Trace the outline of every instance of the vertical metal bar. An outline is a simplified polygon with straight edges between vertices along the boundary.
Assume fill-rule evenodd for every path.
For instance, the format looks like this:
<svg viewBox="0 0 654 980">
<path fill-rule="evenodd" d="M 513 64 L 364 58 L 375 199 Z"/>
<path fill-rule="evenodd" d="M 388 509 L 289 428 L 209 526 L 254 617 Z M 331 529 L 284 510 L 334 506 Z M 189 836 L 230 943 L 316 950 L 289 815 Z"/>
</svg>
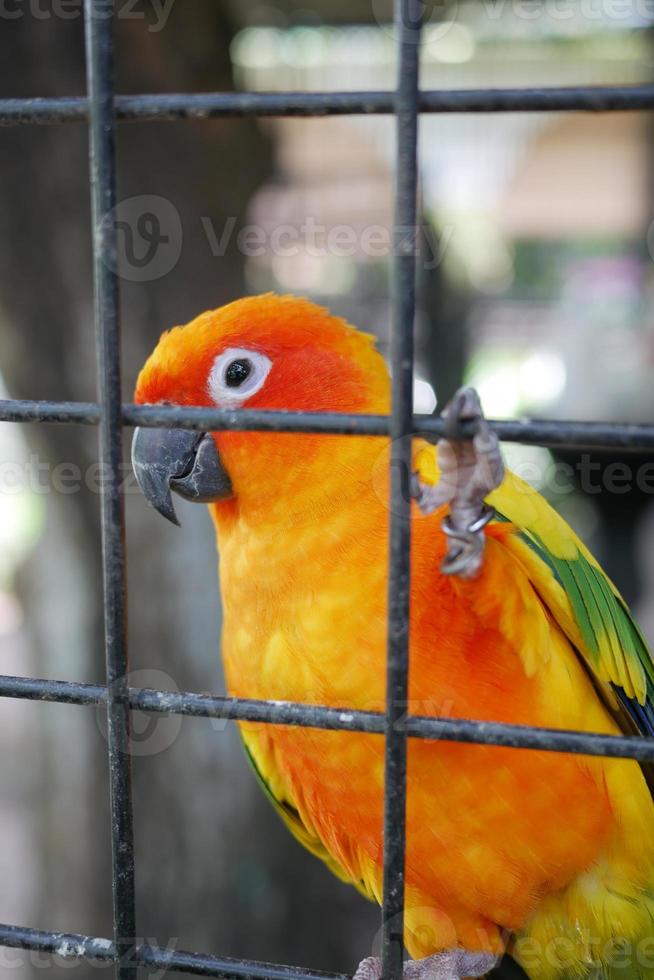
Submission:
<svg viewBox="0 0 654 980">
<path fill-rule="evenodd" d="M 115 131 L 113 97 L 113 0 L 85 0 L 85 27 L 89 120 L 95 303 L 95 320 L 99 400 L 101 409 L 99 439 L 102 470 L 101 517 L 103 564 L 104 614 L 110 784 L 114 934 L 117 949 L 116 980 L 135 980 L 137 968 L 131 958 L 136 936 L 130 745 L 130 715 L 127 686 L 126 591 L 124 504 L 120 488 L 122 459 L 119 285 L 116 269 L 116 231 L 112 213 L 116 202 L 115 157 Z"/>
<path fill-rule="evenodd" d="M 407 740 L 404 724 L 408 697 L 409 595 L 410 587 L 410 511 L 409 482 L 411 462 L 411 424 L 413 393 L 413 335 L 415 308 L 415 274 L 419 49 L 423 3 L 419 0 L 396 0 L 395 15 L 399 55 L 399 76 L 395 99 L 397 152 L 396 162 L 395 247 L 391 349 L 392 383 L 390 505 L 391 510 L 390 531 L 385 766 L 383 909 L 382 914 L 382 955 L 384 980 L 402 980 L 404 907 Z"/>
</svg>

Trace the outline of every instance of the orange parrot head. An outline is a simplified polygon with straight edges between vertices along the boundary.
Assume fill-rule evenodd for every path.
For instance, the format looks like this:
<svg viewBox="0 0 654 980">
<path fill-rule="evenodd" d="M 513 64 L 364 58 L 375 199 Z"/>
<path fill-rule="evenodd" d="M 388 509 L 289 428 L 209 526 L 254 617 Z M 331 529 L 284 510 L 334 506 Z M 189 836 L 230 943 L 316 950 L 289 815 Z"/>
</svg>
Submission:
<svg viewBox="0 0 654 980">
<path fill-rule="evenodd" d="M 205 312 L 186 325 L 165 332 L 138 377 L 135 395 L 136 403 L 216 407 L 226 409 L 246 408 L 368 414 L 389 411 L 389 377 L 384 361 L 375 348 L 373 338 L 305 299 L 270 294 L 242 299 L 214 311 Z M 134 437 L 132 459 L 138 482 L 152 506 L 177 524 L 170 491 L 192 500 L 212 503 L 227 502 L 252 509 L 281 500 L 308 499 L 314 486 L 316 495 L 334 488 L 335 479 L 346 477 L 357 454 L 365 452 L 364 443 L 377 443 L 375 454 L 379 455 L 378 439 L 324 435 L 226 431 L 207 433 L 181 429 L 139 428 Z"/>
</svg>

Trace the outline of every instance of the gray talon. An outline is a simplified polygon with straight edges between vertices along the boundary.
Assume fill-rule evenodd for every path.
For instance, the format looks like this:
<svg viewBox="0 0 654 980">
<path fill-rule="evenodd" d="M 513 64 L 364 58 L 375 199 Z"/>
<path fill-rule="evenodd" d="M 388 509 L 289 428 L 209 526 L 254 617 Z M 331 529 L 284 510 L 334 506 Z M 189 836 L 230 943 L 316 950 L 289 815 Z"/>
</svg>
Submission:
<svg viewBox="0 0 654 980">
<path fill-rule="evenodd" d="M 497 958 L 492 954 L 484 952 L 473 952 L 460 948 L 456 948 L 432 955 L 420 960 L 410 961 L 404 967 L 404 980 L 462 980 L 469 977 L 474 978 L 485 976 L 497 963 Z"/>
<path fill-rule="evenodd" d="M 381 980 L 382 972 L 382 963 L 380 958 L 371 956 L 363 959 L 360 963 L 354 975 L 353 980 Z"/>
<path fill-rule="evenodd" d="M 486 952 L 472 952 L 458 947 L 416 960 L 410 960 L 405 963 L 403 972 L 404 980 L 460 980 L 485 976 L 498 963 L 498 957 Z M 352 980 L 381 980 L 382 972 L 381 960 L 376 957 L 366 957 L 359 965 Z"/>
<path fill-rule="evenodd" d="M 424 514 L 429 514 L 446 503 L 450 503 L 450 511 L 443 523 L 443 529 L 449 539 L 449 547 L 441 568 L 443 574 L 455 574 L 465 578 L 473 578 L 482 567 L 485 539 L 484 528 L 494 515 L 492 509 L 485 504 L 485 497 L 503 481 L 504 469 L 498 438 L 488 425 L 483 413 L 477 392 L 471 388 L 461 388 L 454 396 L 442 414 L 445 424 L 445 437 L 438 442 L 439 463 L 441 472 L 439 483 L 434 486 L 422 484 L 415 474 L 412 486 L 414 496 Z M 460 428 L 464 422 L 472 422 L 475 430 L 472 440 L 459 438 Z"/>
</svg>

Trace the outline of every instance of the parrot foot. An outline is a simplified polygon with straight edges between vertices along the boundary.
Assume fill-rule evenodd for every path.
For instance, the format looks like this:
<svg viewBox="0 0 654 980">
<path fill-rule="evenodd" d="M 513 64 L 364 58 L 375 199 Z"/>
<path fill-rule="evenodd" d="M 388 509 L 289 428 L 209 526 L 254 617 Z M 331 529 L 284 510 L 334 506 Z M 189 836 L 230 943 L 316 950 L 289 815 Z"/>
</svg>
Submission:
<svg viewBox="0 0 654 980">
<path fill-rule="evenodd" d="M 501 483 L 504 475 L 504 467 L 498 438 L 490 428 L 484 416 L 477 392 L 471 388 L 460 388 L 441 414 L 445 424 L 445 436 L 437 443 L 441 475 L 437 485 L 423 484 L 415 473 L 413 479 L 413 495 L 423 513 L 428 514 L 447 503 L 451 506 L 449 512 L 443 521 L 443 529 L 450 542 L 441 570 L 445 574 L 473 578 L 482 567 L 485 538 L 484 529 L 494 515 L 494 510 L 485 503 L 485 497 Z M 458 433 L 463 422 L 473 422 L 474 434 L 473 439 L 462 439 Z"/>
<path fill-rule="evenodd" d="M 419 960 L 410 960 L 405 963 L 403 972 L 404 980 L 461 980 L 485 976 L 497 965 L 499 958 L 488 952 L 473 952 L 458 947 L 431 955 Z M 381 980 L 382 974 L 381 958 L 367 956 L 359 965 L 352 980 Z"/>
</svg>

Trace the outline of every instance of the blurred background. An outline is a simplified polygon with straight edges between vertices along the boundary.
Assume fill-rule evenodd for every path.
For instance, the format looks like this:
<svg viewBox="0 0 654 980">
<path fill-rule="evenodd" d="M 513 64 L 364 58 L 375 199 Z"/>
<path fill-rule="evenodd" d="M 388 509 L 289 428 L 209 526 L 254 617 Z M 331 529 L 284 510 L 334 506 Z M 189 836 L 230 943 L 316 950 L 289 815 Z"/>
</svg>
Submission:
<svg viewBox="0 0 654 980">
<path fill-rule="evenodd" d="M 462 379 L 478 386 L 487 414 L 648 422 L 654 409 L 652 292 L 652 125 L 649 114 L 422 116 L 416 408 L 427 413 L 443 406 Z M 290 291 L 311 296 L 379 337 L 384 350 L 388 337 L 394 145 L 393 121 L 382 116 L 308 120 L 224 120 L 120 125 L 118 134 L 123 310 L 124 399 L 129 402 L 139 368 L 163 329 L 248 292 Z M 347 971 L 372 950 L 379 912 L 335 879 L 289 837 L 250 775 L 233 726 L 204 720 L 135 717 L 135 792 L 139 935 L 156 944 Z M 2 425 L 0 439 L 0 673 L 96 681 L 104 678 L 96 431 L 84 427 Z M 262 4 L 233 0 L 116 0 L 117 92 L 392 89 L 396 70 L 390 3 L 385 0 L 287 0 Z M 2 388 L 11 397 L 94 400 L 95 382 L 86 126 L 4 128 L 0 137 L 0 367 Z M 108 785 L 102 717 L 91 709 L 4 701 L 0 706 L 2 751 L 0 806 L 0 921 L 56 930 L 111 935 Z M 425 88 L 635 83 L 652 81 L 651 5 L 641 0 L 443 0 L 427 7 L 421 81 Z M 206 512 L 181 504 L 182 532 L 155 516 L 128 480 L 129 634 L 134 685 L 221 693 L 216 560 Z M 509 447 L 510 462 L 549 496 L 606 564 L 654 640 L 654 465 L 645 457 L 565 453 Z M 79 95 L 86 90 L 80 5 L 43 0 L 6 0 L 0 11 L 0 96 L 13 97 Z M 1 949 L 0 971 L 22 980 L 67 974 L 71 965 Z M 77 965 L 77 976 L 98 969 Z"/>
</svg>

